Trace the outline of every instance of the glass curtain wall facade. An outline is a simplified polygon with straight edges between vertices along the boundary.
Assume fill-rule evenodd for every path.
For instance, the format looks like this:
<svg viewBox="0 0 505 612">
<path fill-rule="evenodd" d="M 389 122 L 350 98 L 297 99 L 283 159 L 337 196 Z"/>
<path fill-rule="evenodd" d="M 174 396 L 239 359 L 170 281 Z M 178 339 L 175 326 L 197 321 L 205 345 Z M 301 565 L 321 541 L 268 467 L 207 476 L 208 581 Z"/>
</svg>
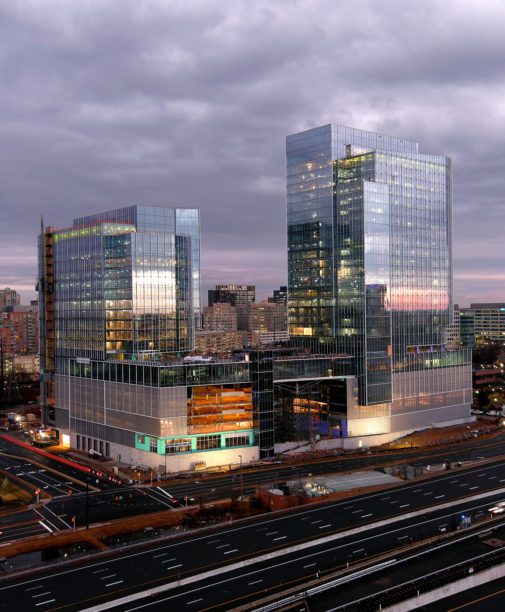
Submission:
<svg viewBox="0 0 505 612">
<path fill-rule="evenodd" d="M 96 256 L 103 257 L 103 267 L 94 264 L 95 284 L 103 299 L 103 310 L 97 314 L 99 327 L 105 322 L 105 343 L 99 348 L 115 358 L 157 358 L 159 353 L 192 351 L 194 347 L 194 332 L 200 309 L 200 246 L 199 213 L 198 209 L 179 209 L 148 206 L 132 206 L 77 219 L 73 222 L 77 227 L 98 224 L 105 227 L 105 223 L 125 224 L 125 230 L 106 237 L 99 247 L 100 251 Z M 85 311 L 81 301 L 85 291 L 81 284 L 77 292 L 81 296 L 80 315 Z M 55 247 L 56 275 L 62 258 Z M 57 301 L 61 303 L 62 297 L 58 295 L 60 284 L 56 278 Z M 82 277 L 81 270 L 75 269 L 78 285 Z M 75 244 L 85 252 L 88 245 Z M 104 358 L 104 355 L 86 355 L 95 358 Z"/>
<path fill-rule="evenodd" d="M 45 372 L 42 377 L 42 406 L 54 406 L 53 382 L 60 375 L 68 375 L 70 360 L 75 358 L 93 361 L 120 360 L 135 362 L 156 361 L 166 354 L 190 352 L 194 349 L 195 328 L 199 317 L 200 242 L 199 213 L 198 209 L 181 209 L 140 206 L 132 206 L 76 219 L 73 226 L 65 229 L 43 228 L 39 244 L 39 287 L 41 303 L 41 358 Z M 58 426 L 55 410 L 46 413 L 47 423 Z"/>
<path fill-rule="evenodd" d="M 444 331 L 450 320 L 452 301 L 450 160 L 446 157 L 419 154 L 417 143 L 336 125 L 327 125 L 287 137 L 288 250 L 289 308 L 290 334 L 302 343 L 334 345 L 335 349 L 355 357 L 359 396 L 357 405 L 348 416 L 356 427 L 349 426 L 349 434 L 383 433 L 443 420 L 455 420 L 468 418 L 471 387 L 469 357 L 465 352 L 448 352 L 444 343 Z"/>
</svg>

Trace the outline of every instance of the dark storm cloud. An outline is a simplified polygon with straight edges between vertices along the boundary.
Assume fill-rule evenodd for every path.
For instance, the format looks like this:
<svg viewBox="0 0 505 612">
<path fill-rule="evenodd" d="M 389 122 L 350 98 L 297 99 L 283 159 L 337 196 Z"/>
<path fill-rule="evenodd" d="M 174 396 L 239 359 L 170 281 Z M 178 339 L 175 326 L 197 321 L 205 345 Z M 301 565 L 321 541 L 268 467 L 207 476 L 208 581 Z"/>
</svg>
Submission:
<svg viewBox="0 0 505 612">
<path fill-rule="evenodd" d="M 505 7 L 499 2 L 310 1 L 231 2 L 195 1 L 17 1 L 0 1 L 0 131 L 2 146 L 0 150 L 0 285 L 16 286 L 28 296 L 35 277 L 35 240 L 41 212 L 47 223 L 65 227 L 78 215 L 132 203 L 198 206 L 202 209 L 203 275 L 205 287 L 219 281 L 256 283 L 262 296 L 286 281 L 284 165 L 284 138 L 287 133 L 333 121 L 418 140 L 422 151 L 451 155 L 454 163 L 454 247 L 456 299 L 462 302 L 505 299 L 504 274 L 500 259 L 504 214 L 504 168 L 503 122 L 505 116 L 502 29 Z"/>
</svg>

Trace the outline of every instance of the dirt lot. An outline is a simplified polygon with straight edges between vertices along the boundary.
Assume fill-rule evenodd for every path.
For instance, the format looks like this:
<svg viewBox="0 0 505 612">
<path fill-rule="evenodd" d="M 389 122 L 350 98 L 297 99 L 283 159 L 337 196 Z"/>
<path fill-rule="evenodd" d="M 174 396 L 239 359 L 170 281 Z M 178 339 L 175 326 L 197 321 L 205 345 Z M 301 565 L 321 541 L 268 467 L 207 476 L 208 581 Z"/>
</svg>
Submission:
<svg viewBox="0 0 505 612">
<path fill-rule="evenodd" d="M 468 440 L 477 437 L 488 437 L 499 434 L 503 429 L 497 426 L 495 419 L 486 418 L 482 418 L 471 424 L 454 426 L 443 428 L 433 428 L 416 432 L 380 448 L 407 448 L 412 447 L 421 448 L 449 444 L 460 441 Z"/>
<path fill-rule="evenodd" d="M 0 473 L 0 496 L 2 503 L 0 506 L 0 513 L 3 511 L 11 511 L 21 506 L 24 506 L 30 504 L 32 500 L 32 495 L 25 490 L 19 487 L 8 478 L 4 474 Z"/>
</svg>

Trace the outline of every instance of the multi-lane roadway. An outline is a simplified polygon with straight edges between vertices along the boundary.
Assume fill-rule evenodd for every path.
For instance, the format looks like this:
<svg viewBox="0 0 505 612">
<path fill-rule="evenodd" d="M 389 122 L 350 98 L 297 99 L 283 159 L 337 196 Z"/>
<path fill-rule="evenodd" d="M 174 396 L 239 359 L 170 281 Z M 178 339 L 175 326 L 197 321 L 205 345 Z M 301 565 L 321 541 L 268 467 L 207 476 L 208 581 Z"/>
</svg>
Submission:
<svg viewBox="0 0 505 612">
<path fill-rule="evenodd" d="M 70 464 L 62 463 L 48 456 L 37 453 L 29 447 L 15 444 L 7 438 L 0 436 L 0 452 L 7 452 L 9 456 L 0 456 L 0 467 L 52 495 L 53 499 L 41 512 L 59 516 L 61 521 L 53 520 L 50 525 L 35 512 L 11 521 L 25 524 L 15 525 L 9 530 L 0 528 L 0 541 L 9 541 L 39 533 L 67 528 L 75 520 L 75 526 L 112 520 L 137 514 L 161 511 L 187 504 L 212 501 L 223 498 L 254 493 L 258 484 L 274 484 L 287 480 L 331 473 L 373 468 L 405 461 L 417 466 L 444 462 L 471 461 L 493 457 L 502 453 L 505 433 L 494 439 L 460 444 L 449 448 L 426 451 L 412 450 L 380 454 L 333 458 L 292 466 L 275 465 L 258 470 L 247 470 L 219 476 L 205 475 L 179 482 L 175 481 L 152 487 L 120 487 L 102 479 L 90 478 L 86 473 Z M 85 478 L 102 491 L 85 493 L 83 483 Z"/>
<path fill-rule="evenodd" d="M 0 604 L 5 610 L 17 605 L 24 608 L 77 610 L 95 606 L 112 607 L 114 600 L 124 609 L 166 609 L 167 604 L 177 609 L 201 610 L 226 604 L 225 610 L 294 581 L 305 581 L 332 570 L 407 544 L 425 537 L 437 536 L 453 528 L 463 514 L 472 516 L 474 521 L 486 515 L 488 508 L 505 497 L 505 462 L 500 462 L 448 472 L 426 481 L 409 484 L 393 489 L 272 517 L 266 517 L 212 529 L 183 538 L 150 545 L 143 548 L 100 556 L 88 562 L 40 573 L 26 578 L 6 579 L 0 586 Z M 121 598 L 134 595 L 134 600 L 121 604 Z M 161 593 L 149 591 L 161 586 Z"/>
</svg>

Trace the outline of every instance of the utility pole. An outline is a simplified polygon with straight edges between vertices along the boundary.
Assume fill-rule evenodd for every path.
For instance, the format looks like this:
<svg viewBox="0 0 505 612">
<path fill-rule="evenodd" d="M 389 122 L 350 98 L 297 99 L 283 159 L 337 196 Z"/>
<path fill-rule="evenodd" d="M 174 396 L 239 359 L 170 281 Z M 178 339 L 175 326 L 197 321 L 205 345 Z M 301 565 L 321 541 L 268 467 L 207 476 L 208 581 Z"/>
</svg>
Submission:
<svg viewBox="0 0 505 612">
<path fill-rule="evenodd" d="M 4 362 L 3 341 L 1 335 L 0 338 L 0 405 L 2 405 L 4 400 Z"/>
<path fill-rule="evenodd" d="M 85 512 L 86 526 L 86 530 L 90 529 L 89 528 L 89 487 L 88 476 L 86 479 L 86 495 Z"/>
<path fill-rule="evenodd" d="M 243 493 L 243 458 L 241 454 L 239 455 L 240 461 L 240 497 L 242 501 Z"/>
</svg>

